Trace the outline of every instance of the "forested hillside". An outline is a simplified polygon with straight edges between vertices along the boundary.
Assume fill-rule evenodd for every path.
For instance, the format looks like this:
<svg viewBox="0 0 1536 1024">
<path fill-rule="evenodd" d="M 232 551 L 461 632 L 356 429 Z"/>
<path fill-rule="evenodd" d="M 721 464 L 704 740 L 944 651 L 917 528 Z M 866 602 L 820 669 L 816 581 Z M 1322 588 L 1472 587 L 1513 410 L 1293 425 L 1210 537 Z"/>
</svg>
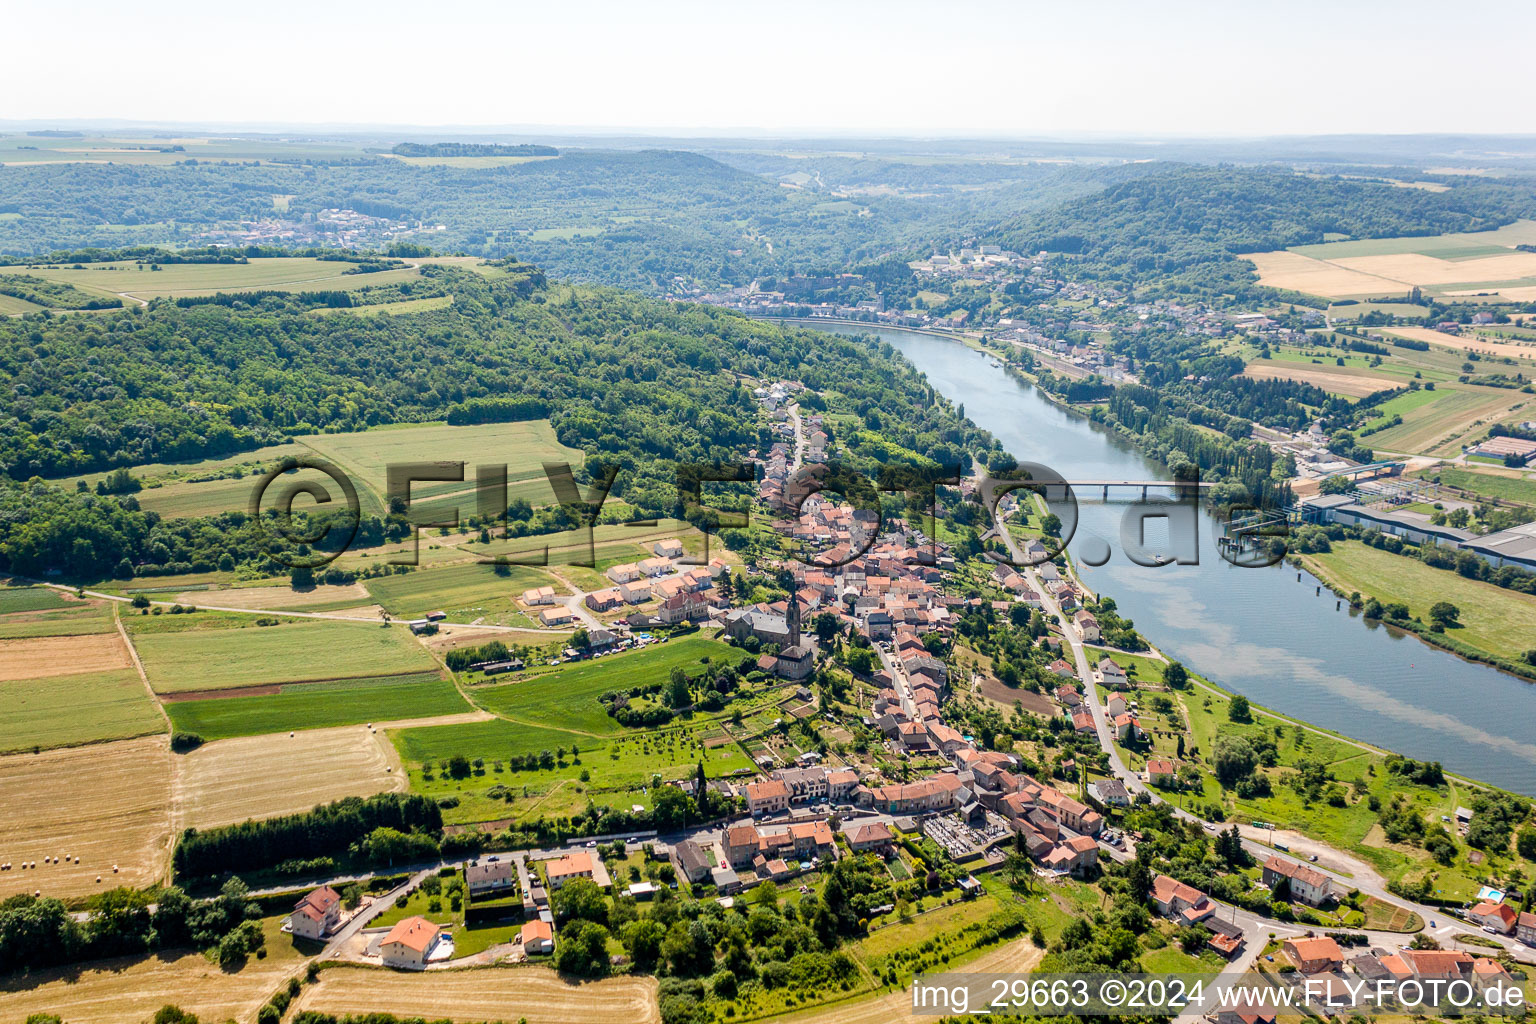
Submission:
<svg viewBox="0 0 1536 1024">
<path fill-rule="evenodd" d="M 1119 283 L 1142 294 L 1155 291 L 1204 297 L 1222 293 L 1256 295 L 1252 266 L 1235 255 L 1323 241 L 1330 235 L 1358 238 L 1404 236 L 1490 229 L 1536 213 L 1536 194 L 1529 179 L 1447 179 L 1443 193 L 1333 177 L 1310 176 L 1279 168 L 1247 168 L 1168 165 L 1161 171 L 1110 186 L 1098 193 L 1026 215 L 996 231 L 998 241 L 1022 252 L 1048 251 L 1072 254 L 1072 276 Z"/>
<path fill-rule="evenodd" d="M 859 450 L 888 457 L 955 464 L 965 453 L 995 449 L 995 442 L 964 421 L 908 365 L 862 341 L 789 330 L 706 307 L 662 303 L 612 290 L 545 286 L 537 269 L 519 263 L 490 278 L 467 270 L 430 266 L 427 276 L 455 296 L 452 306 L 424 314 L 365 318 L 326 307 L 326 296 L 280 294 L 153 302 L 150 307 L 95 317 L 30 317 L 0 321 L 0 375 L 5 381 L 0 462 L 9 481 L 250 450 L 297 434 L 446 419 L 459 422 L 548 416 L 561 443 L 587 453 L 579 479 L 608 464 L 624 468 L 613 493 L 650 515 L 676 512 L 676 463 L 734 461 L 771 440 L 758 432 L 752 382 L 797 379 L 826 394 L 836 411 L 868 418 Z M 0 567 L 35 572 L 56 566 L 74 575 L 105 574 L 122 560 L 192 567 L 239 546 L 244 513 L 165 526 L 133 501 L 13 482 L 0 487 Z M 472 459 L 481 453 L 461 452 L 443 457 Z"/>
<path fill-rule="evenodd" d="M 574 149 L 554 158 L 486 169 L 414 164 L 388 159 L 299 163 L 232 164 L 185 161 L 172 166 L 65 164 L 0 167 L 0 211 L 16 215 L 0 219 L 0 255 L 36 255 L 83 247 L 242 241 L 240 232 L 252 224 L 291 224 L 298 238 L 325 245 L 328 230 L 320 211 L 345 208 L 377 219 L 379 223 L 346 225 L 355 241 L 380 248 L 401 227 L 436 250 L 498 257 L 514 255 L 537 262 L 555 276 L 657 292 L 677 276 L 710 287 L 816 267 L 837 267 L 953 236 L 959 215 L 977 205 L 974 199 L 870 197 L 855 204 L 826 204 L 819 195 L 789 192 L 770 180 L 693 153 L 670 151 L 619 152 Z M 1026 208 L 1006 203 L 988 210 L 993 221 Z"/>
</svg>

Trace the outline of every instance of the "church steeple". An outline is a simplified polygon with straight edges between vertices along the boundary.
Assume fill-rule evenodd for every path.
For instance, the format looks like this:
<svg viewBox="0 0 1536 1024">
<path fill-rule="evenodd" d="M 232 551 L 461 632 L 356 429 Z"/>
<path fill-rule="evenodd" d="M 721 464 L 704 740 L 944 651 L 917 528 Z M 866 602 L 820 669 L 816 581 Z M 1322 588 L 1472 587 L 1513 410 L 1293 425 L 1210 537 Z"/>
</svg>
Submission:
<svg viewBox="0 0 1536 1024">
<path fill-rule="evenodd" d="M 789 596 L 786 617 L 789 636 L 789 646 L 794 647 L 800 646 L 801 640 L 801 626 L 798 596 L 792 592 Z"/>
</svg>

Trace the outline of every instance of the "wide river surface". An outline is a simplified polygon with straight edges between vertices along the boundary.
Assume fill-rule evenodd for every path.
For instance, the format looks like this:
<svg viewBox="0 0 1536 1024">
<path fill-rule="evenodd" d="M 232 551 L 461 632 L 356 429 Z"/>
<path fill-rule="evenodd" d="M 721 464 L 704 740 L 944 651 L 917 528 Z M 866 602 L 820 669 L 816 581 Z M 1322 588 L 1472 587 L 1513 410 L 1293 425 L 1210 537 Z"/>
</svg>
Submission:
<svg viewBox="0 0 1536 1024">
<path fill-rule="evenodd" d="M 1199 565 L 1142 567 L 1126 559 L 1119 541 L 1125 501 L 1101 502 L 1101 491 L 1078 491 L 1081 522 L 1068 550 L 1086 552 L 1096 537 L 1108 542 L 1112 555 L 1102 567 L 1079 566 L 1087 585 L 1111 598 L 1153 644 L 1214 682 L 1291 716 L 1418 759 L 1439 761 L 1452 771 L 1530 795 L 1536 792 L 1536 686 L 1490 668 L 1469 663 L 1408 636 L 1362 621 L 1308 575 L 1287 566 L 1239 569 L 1218 556 L 1215 518 L 1201 516 Z M 952 402 L 963 403 L 967 417 L 994 435 L 1018 460 L 1045 464 L 1069 480 L 1167 479 L 1167 471 L 1102 429 L 1059 408 L 980 354 L 954 341 L 909 331 L 817 324 L 838 333 L 876 333 L 904 355 Z"/>
</svg>

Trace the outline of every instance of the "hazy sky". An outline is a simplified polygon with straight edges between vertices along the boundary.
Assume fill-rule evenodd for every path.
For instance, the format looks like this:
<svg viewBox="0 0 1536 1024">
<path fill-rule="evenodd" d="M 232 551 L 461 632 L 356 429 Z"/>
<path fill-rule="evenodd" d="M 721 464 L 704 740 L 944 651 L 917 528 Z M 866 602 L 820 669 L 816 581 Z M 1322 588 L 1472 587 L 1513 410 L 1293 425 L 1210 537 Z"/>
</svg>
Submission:
<svg viewBox="0 0 1536 1024">
<path fill-rule="evenodd" d="M 0 64 L 0 118 L 122 118 L 154 121 L 584 126 L 621 129 L 998 136 L 1077 132 L 1219 134 L 1374 132 L 1536 132 L 1531 46 L 1536 36 L 1536 3 L 1531 0 L 1294 0 L 1288 2 L 1145 0 L 803 2 L 552 0 L 545 2 L 294 2 L 34 0 L 7 7 L 7 56 Z"/>
</svg>

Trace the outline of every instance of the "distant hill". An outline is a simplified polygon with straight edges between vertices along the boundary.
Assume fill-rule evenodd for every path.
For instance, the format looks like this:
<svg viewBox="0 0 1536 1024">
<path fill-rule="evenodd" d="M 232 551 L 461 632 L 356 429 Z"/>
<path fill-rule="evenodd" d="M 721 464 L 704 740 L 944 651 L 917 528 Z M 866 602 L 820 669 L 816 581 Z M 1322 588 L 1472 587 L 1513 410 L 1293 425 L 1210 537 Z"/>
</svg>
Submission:
<svg viewBox="0 0 1536 1024">
<path fill-rule="evenodd" d="M 1140 174 L 1093 194 L 1026 214 L 996 229 L 996 240 L 1025 254 L 1040 251 L 1069 254 L 1081 273 L 1142 288 L 1167 285 L 1187 295 L 1245 294 L 1255 281 L 1250 266 L 1236 257 L 1242 253 L 1267 251 L 1339 237 L 1372 238 L 1489 230 L 1536 212 L 1527 179 L 1443 178 L 1444 192 L 1394 187 L 1389 183 L 1310 175 L 1279 167 L 1210 167 L 1179 164 L 1144 164 Z"/>
<path fill-rule="evenodd" d="M 559 155 L 559 150 L 554 147 L 528 144 L 508 145 L 446 142 L 425 144 L 402 142 L 393 147 L 391 151 L 394 155 L 412 157 L 554 157 Z"/>
</svg>

